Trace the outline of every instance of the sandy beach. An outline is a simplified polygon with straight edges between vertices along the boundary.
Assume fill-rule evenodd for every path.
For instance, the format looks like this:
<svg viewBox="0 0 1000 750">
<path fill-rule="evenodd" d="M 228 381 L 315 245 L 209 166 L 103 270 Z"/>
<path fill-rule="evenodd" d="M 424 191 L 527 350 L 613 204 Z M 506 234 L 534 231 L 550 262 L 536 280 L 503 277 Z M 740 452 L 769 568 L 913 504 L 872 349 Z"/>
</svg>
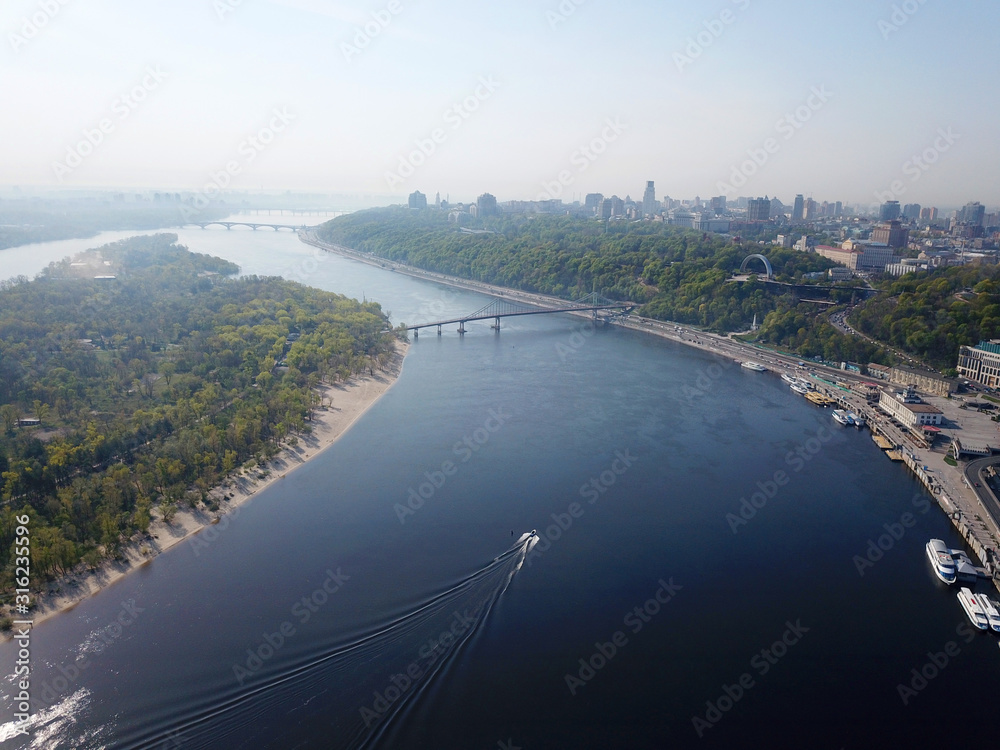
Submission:
<svg viewBox="0 0 1000 750">
<path fill-rule="evenodd" d="M 171 523 L 166 523 L 155 509 L 148 536 L 132 541 L 123 547 L 122 559 L 105 563 L 95 571 L 84 573 L 82 564 L 71 574 L 50 583 L 45 591 L 36 597 L 32 619 L 35 626 L 55 615 L 70 609 L 84 599 L 102 590 L 141 566 L 154 564 L 157 556 L 186 540 L 197 546 L 200 534 L 205 534 L 205 544 L 209 543 L 210 527 L 216 524 L 223 528 L 243 504 L 336 442 L 398 379 L 409 344 L 397 341 L 395 354 L 385 372 L 376 371 L 374 375 L 356 378 L 344 383 L 323 386 L 318 391 L 324 405 L 314 412 L 311 434 L 297 436 L 297 445 L 288 446 L 265 467 L 242 471 L 211 492 L 221 505 L 217 513 L 203 509 L 179 508 Z"/>
</svg>

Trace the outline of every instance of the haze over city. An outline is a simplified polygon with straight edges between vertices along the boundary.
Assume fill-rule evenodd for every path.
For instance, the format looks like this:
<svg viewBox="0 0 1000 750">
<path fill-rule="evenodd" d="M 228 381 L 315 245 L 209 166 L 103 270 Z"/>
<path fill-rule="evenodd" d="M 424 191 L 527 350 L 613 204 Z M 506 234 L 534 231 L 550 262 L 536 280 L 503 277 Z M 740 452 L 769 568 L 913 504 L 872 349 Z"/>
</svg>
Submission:
<svg viewBox="0 0 1000 750">
<path fill-rule="evenodd" d="M 790 203 L 796 194 L 869 205 L 889 191 L 900 201 L 955 208 L 975 199 L 991 206 L 1000 201 L 993 176 L 1000 168 L 995 132 L 997 112 L 988 87 L 1000 8 L 992 4 L 922 0 L 820 4 L 736 0 L 702 4 L 576 0 L 506 3 L 473 8 L 460 2 L 323 2 L 319 0 L 185 0 L 167 5 L 110 3 L 106 0 L 13 0 L 0 13 L 5 48 L 0 55 L 0 79 L 7 103 L 1 114 L 3 183 L 28 188 L 124 187 L 197 190 L 210 183 L 230 189 L 315 190 L 405 197 L 415 189 L 468 201 L 487 189 L 502 200 L 551 196 L 574 201 L 590 191 L 638 197 L 646 180 L 655 180 L 659 194 L 681 197 L 720 195 L 772 195 Z"/>
</svg>

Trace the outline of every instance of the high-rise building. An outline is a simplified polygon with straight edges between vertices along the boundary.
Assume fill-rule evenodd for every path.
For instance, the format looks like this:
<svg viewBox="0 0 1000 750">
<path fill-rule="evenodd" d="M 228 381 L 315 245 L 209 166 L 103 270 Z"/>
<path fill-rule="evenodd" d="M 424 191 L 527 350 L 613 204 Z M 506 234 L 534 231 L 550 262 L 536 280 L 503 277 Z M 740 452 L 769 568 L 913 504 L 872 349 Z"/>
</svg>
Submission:
<svg viewBox="0 0 1000 750">
<path fill-rule="evenodd" d="M 972 226 L 982 226 L 985 211 L 985 207 L 980 202 L 970 202 L 959 212 L 958 219 L 959 223 L 968 224 Z"/>
<path fill-rule="evenodd" d="M 711 199 L 711 207 L 714 213 L 718 216 L 726 212 L 727 206 L 727 200 L 726 196 L 716 196 Z"/>
<path fill-rule="evenodd" d="M 616 195 L 609 198 L 605 198 L 600 201 L 597 210 L 597 215 L 603 219 L 608 219 L 623 216 L 625 208 L 624 201 Z"/>
<path fill-rule="evenodd" d="M 925 221 L 932 221 L 936 220 L 938 216 L 938 212 L 937 208 L 933 207 L 926 207 L 921 209 L 920 214 L 920 220 Z"/>
<path fill-rule="evenodd" d="M 900 206 L 898 201 L 888 201 L 880 205 L 879 216 L 879 220 L 883 222 L 897 220 L 900 216 Z"/>
<path fill-rule="evenodd" d="M 427 196 L 419 191 L 415 191 L 408 196 L 408 206 L 412 209 L 427 209 Z"/>
<path fill-rule="evenodd" d="M 843 216 L 843 204 L 840 200 L 835 203 L 835 216 Z"/>
<path fill-rule="evenodd" d="M 804 209 L 804 221 L 814 221 L 817 217 L 819 207 L 816 201 L 811 198 L 805 200 Z"/>
<path fill-rule="evenodd" d="M 499 215 L 499 211 L 496 198 L 492 194 L 484 193 L 478 197 L 476 203 L 478 210 L 478 217 L 484 217 Z"/>
<path fill-rule="evenodd" d="M 902 216 L 909 219 L 920 219 L 921 207 L 919 204 L 907 204 L 903 207 Z"/>
<path fill-rule="evenodd" d="M 770 199 L 765 197 L 752 199 L 748 201 L 747 218 L 748 222 L 765 222 L 769 220 L 771 203 Z"/>
<path fill-rule="evenodd" d="M 908 242 L 908 229 L 903 227 L 900 221 L 894 220 L 878 226 L 872 230 L 871 238 L 873 242 L 889 246 L 891 248 L 905 248 Z"/>
<path fill-rule="evenodd" d="M 784 204 L 776 197 L 771 199 L 770 212 L 770 217 L 784 221 L 785 208 Z"/>
<path fill-rule="evenodd" d="M 655 195 L 654 181 L 647 181 L 643 197 L 641 209 L 643 216 L 650 217 L 656 214 L 657 210 Z"/>
<path fill-rule="evenodd" d="M 585 200 L 584 207 L 589 210 L 596 211 L 599 205 L 603 199 L 603 195 L 599 193 L 590 193 L 585 196 Z"/>
<path fill-rule="evenodd" d="M 798 194 L 795 198 L 792 214 L 792 222 L 798 222 L 804 220 L 804 198 L 802 194 Z"/>
</svg>

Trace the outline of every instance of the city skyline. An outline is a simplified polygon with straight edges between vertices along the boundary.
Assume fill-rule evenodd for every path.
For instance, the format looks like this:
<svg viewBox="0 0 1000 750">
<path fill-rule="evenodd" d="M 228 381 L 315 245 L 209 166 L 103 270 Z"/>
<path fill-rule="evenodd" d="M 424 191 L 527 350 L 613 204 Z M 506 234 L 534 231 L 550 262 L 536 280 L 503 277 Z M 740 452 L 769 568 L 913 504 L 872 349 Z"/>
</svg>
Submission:
<svg viewBox="0 0 1000 750">
<path fill-rule="evenodd" d="M 125 6 L 92 0 L 85 10 L 68 0 L 13 0 L 1 13 L 0 79 L 12 105 L 0 115 L 5 184 L 28 188 L 155 187 L 165 190 L 296 190 L 393 196 L 400 203 L 416 188 L 473 197 L 488 189 L 501 200 L 549 197 L 572 201 L 594 191 L 642 200 L 644 182 L 653 179 L 661 196 L 777 196 L 789 206 L 797 193 L 868 206 L 892 199 L 929 206 L 959 207 L 971 200 L 1000 205 L 992 176 L 1000 167 L 1000 151 L 989 127 L 996 113 L 974 71 L 989 71 L 993 27 L 1000 9 L 969 2 L 846 3 L 833 7 L 731 0 L 710 7 L 674 8 L 644 0 L 624 7 L 592 0 L 566 0 L 538 5 L 519 0 L 498 8 L 469 8 L 457 3 L 411 4 L 403 0 L 354 4 L 305 0 L 183 0 L 168 7 Z"/>
</svg>

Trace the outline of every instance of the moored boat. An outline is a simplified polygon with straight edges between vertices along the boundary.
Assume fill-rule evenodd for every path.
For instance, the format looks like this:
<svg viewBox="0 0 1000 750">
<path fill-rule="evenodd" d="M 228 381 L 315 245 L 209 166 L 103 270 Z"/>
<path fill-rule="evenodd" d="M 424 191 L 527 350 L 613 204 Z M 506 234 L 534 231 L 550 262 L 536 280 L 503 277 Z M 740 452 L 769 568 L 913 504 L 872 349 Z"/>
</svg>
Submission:
<svg viewBox="0 0 1000 750">
<path fill-rule="evenodd" d="M 825 395 L 815 391 L 811 391 L 805 394 L 805 398 L 818 406 L 826 407 L 834 403 L 834 400 Z"/>
<path fill-rule="evenodd" d="M 839 409 L 833 409 L 832 414 L 834 420 L 843 425 L 848 426 L 852 426 L 852 423 L 846 411 Z"/>
<path fill-rule="evenodd" d="M 942 581 L 950 585 L 954 583 L 957 579 L 956 565 L 947 547 L 943 541 L 939 539 L 931 539 L 926 545 L 925 549 L 928 558 L 931 563 L 935 573 Z"/>
<path fill-rule="evenodd" d="M 995 632 L 1000 632 L 1000 610 L 995 603 L 987 595 L 978 594 L 976 596 L 985 613 L 991 629 Z"/>
<path fill-rule="evenodd" d="M 866 421 L 863 417 L 856 413 L 852 411 L 853 412 L 848 412 L 848 416 L 854 425 L 855 426 L 860 429 L 866 425 Z"/>
<path fill-rule="evenodd" d="M 963 587 L 957 594 L 959 600 L 962 606 L 970 620 L 979 630 L 987 630 L 989 627 L 989 622 L 985 612 L 979 601 L 978 595 L 974 594 L 969 588 Z"/>
<path fill-rule="evenodd" d="M 797 381 L 799 379 L 788 373 L 781 373 L 781 379 L 792 387 Z"/>
<path fill-rule="evenodd" d="M 741 366 L 746 369 L 756 372 L 767 372 L 767 368 L 759 363 L 751 361 L 745 361 L 741 362 Z"/>
</svg>

